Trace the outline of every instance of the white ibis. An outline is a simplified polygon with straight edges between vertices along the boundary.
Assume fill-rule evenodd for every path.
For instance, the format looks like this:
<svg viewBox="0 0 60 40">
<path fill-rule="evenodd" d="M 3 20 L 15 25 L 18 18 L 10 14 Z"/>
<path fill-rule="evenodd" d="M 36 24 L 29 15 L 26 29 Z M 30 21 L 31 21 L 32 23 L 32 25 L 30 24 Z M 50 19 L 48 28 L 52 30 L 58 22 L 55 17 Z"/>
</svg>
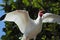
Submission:
<svg viewBox="0 0 60 40">
<path fill-rule="evenodd" d="M 34 38 L 34 40 L 36 39 L 37 34 L 41 32 L 42 28 L 42 23 L 46 22 L 53 23 L 58 22 L 56 23 L 60 24 L 60 16 L 58 15 L 57 15 L 50 13 L 45 13 L 44 15 L 42 9 L 40 12 L 39 10 L 38 16 L 36 20 L 32 20 L 29 16 L 28 11 L 24 10 L 17 10 L 6 14 L 6 18 L 5 16 L 4 21 L 11 21 L 15 22 L 18 26 L 20 30 L 23 34 L 23 36 L 21 40 L 28 40 Z"/>
</svg>

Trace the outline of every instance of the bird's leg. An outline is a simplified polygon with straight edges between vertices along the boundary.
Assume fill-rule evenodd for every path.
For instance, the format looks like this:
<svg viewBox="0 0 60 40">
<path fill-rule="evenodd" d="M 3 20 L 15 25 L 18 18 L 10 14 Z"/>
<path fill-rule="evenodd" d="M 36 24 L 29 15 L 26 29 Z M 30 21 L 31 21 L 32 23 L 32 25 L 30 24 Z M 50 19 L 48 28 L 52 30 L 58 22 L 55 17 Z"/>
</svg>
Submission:
<svg viewBox="0 0 60 40">
<path fill-rule="evenodd" d="M 35 36 L 33 40 L 36 40 L 36 36 Z"/>
<path fill-rule="evenodd" d="M 26 40 L 26 38 L 24 34 L 21 40 Z"/>
<path fill-rule="evenodd" d="M 26 39 L 27 40 L 29 40 L 28 36 Z"/>
<path fill-rule="evenodd" d="M 20 40 L 29 40 L 28 36 L 23 35 L 22 39 Z"/>
</svg>

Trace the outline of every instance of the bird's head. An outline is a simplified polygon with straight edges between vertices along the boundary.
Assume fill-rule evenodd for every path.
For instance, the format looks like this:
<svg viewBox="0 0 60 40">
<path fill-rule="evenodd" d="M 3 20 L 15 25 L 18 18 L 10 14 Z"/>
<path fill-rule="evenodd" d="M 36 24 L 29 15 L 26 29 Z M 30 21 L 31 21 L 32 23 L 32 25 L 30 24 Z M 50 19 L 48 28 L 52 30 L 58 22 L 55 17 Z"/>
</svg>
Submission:
<svg viewBox="0 0 60 40">
<path fill-rule="evenodd" d="M 38 13 L 39 16 L 42 17 L 44 13 L 44 10 L 40 10 Z"/>
</svg>

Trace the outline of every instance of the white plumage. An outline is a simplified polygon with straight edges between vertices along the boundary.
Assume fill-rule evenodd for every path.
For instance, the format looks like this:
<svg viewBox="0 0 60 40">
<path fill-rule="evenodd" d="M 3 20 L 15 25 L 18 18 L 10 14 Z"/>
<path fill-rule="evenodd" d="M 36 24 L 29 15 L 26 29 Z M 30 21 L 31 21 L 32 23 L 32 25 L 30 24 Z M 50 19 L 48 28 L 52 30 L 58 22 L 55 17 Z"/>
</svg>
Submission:
<svg viewBox="0 0 60 40">
<path fill-rule="evenodd" d="M 60 16 L 58 15 L 57 15 L 50 13 L 45 13 L 42 17 L 43 21 L 41 22 L 46 23 L 47 22 L 51 23 L 55 23 L 60 24 Z"/>
<path fill-rule="evenodd" d="M 18 10 L 8 13 L 7 14 L 4 20 L 5 21 L 11 21 L 15 22 L 18 26 L 20 30 L 23 34 L 23 36 L 21 40 L 28 40 L 32 38 L 34 38 L 34 40 L 35 40 L 38 33 L 41 32 L 42 28 L 42 24 L 43 22 L 47 22 L 52 23 L 50 22 L 55 23 L 56 21 L 59 25 L 60 21 L 60 16 L 50 13 L 48 13 L 43 14 L 43 13 L 43 11 L 39 11 L 38 16 L 36 20 L 33 20 L 29 17 L 28 12 L 29 11 L 23 10 Z M 42 13 L 43 15 L 42 17 Z"/>
</svg>

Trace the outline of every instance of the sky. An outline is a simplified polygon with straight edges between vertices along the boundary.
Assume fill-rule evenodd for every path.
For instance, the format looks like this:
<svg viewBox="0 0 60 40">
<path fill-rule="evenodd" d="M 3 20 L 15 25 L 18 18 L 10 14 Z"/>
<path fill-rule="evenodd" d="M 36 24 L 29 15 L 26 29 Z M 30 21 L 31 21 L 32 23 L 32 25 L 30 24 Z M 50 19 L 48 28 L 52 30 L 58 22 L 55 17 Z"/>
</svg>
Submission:
<svg viewBox="0 0 60 40">
<path fill-rule="evenodd" d="M 3 21 L 0 21 L 0 39 L 2 35 L 5 35 L 4 31 L 3 33 L 3 28 L 5 28 L 5 25 Z M 5 10 L 1 10 L 3 7 L 0 6 L 0 17 L 3 15 L 4 15 L 5 12 L 3 11 Z M 4 3 L 2 2 L 4 1 L 0 0 L 0 4 Z M 17 0 L 13 0 L 15 1 Z"/>
<path fill-rule="evenodd" d="M 4 29 L 5 25 L 3 21 L 0 21 L 0 38 L 2 35 L 6 35 L 5 34 L 3 31 L 3 27 Z M 4 13 L 4 10 L 0 10 L 0 18 L 3 14 L 4 16 L 5 11 Z M 0 0 L 0 5 L 2 2 L 2 0 Z M 4 8 L 0 6 L 0 9 Z"/>
</svg>

